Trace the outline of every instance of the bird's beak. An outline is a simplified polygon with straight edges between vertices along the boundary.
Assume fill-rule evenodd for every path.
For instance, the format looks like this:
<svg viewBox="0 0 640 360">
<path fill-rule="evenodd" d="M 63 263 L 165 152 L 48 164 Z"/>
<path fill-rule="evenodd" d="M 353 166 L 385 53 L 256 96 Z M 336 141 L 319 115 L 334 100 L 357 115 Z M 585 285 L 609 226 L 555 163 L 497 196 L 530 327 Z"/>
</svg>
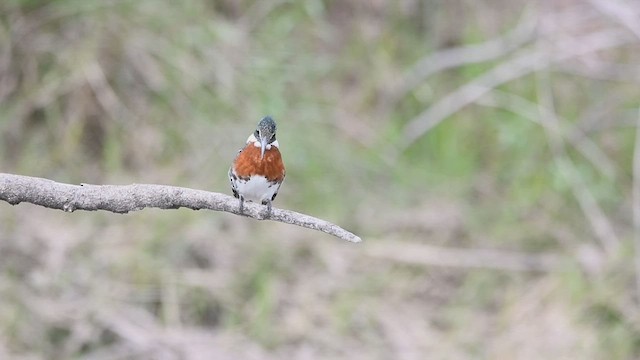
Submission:
<svg viewBox="0 0 640 360">
<path fill-rule="evenodd" d="M 265 158 L 264 157 L 264 154 L 266 149 L 267 141 L 266 137 L 260 137 L 261 149 L 261 159 Z"/>
</svg>

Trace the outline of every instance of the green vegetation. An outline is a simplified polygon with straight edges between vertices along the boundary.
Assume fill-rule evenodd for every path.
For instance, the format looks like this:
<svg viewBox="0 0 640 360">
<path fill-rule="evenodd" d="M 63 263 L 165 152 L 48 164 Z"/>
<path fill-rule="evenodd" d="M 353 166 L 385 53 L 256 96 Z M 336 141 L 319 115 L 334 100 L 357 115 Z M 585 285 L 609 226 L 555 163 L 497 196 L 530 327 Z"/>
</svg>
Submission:
<svg viewBox="0 0 640 360">
<path fill-rule="evenodd" d="M 624 25 L 592 4 L 528 6 L 526 1 L 229 1 L 150 1 L 11 0 L 0 3 L 0 165 L 3 172 L 43 177 L 62 182 L 110 184 L 161 183 L 228 193 L 227 167 L 262 115 L 275 117 L 288 176 L 274 205 L 331 220 L 363 237 L 361 245 L 342 243 L 320 233 L 271 222 L 257 222 L 228 214 L 185 210 L 148 210 L 126 215 L 80 212 L 69 214 L 28 205 L 0 204 L 0 358 L 194 358 L 195 354 L 217 358 L 419 359 L 424 358 L 600 358 L 623 359 L 640 357 L 640 304 L 636 284 L 632 186 L 636 119 L 638 115 L 640 43 Z M 519 47 L 479 61 L 457 54 L 449 65 L 423 79 L 408 75 L 425 56 L 433 65 L 444 51 L 498 39 L 528 19 L 537 19 L 538 27 L 523 38 Z M 540 59 L 509 81 L 476 83 L 494 68 L 518 69 L 517 57 Z M 429 131 L 408 133 L 427 109 L 455 109 L 442 118 L 430 113 L 435 124 Z M 467 102 L 463 95 L 443 102 L 446 96 L 464 86 L 487 93 Z M 459 257 L 431 256 L 433 248 L 460 249 Z M 521 261 L 531 261 L 533 271 L 522 271 Z M 418 86 L 401 90 L 416 78 Z M 473 259 L 495 259 L 480 265 Z M 515 254 L 520 264 L 509 266 Z"/>
</svg>

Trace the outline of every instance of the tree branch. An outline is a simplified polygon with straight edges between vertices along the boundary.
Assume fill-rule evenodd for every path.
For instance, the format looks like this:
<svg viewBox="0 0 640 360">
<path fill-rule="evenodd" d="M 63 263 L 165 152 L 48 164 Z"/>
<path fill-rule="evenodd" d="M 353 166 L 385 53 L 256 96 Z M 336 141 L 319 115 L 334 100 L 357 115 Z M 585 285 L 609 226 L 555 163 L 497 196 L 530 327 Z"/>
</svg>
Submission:
<svg viewBox="0 0 640 360">
<path fill-rule="evenodd" d="M 150 184 L 114 185 L 92 185 L 88 184 L 74 185 L 61 183 L 41 178 L 0 173 L 0 199 L 14 205 L 24 202 L 69 212 L 80 210 L 94 211 L 103 210 L 122 214 L 150 207 L 165 209 L 175 209 L 183 207 L 195 210 L 206 209 L 227 212 L 260 220 L 272 220 L 321 231 L 350 242 L 360 242 L 361 238 L 330 222 L 307 215 L 287 210 L 273 208 L 269 218 L 265 218 L 265 206 L 253 203 L 245 203 L 244 212 L 240 214 L 237 199 L 223 194 L 180 187 Z"/>
</svg>

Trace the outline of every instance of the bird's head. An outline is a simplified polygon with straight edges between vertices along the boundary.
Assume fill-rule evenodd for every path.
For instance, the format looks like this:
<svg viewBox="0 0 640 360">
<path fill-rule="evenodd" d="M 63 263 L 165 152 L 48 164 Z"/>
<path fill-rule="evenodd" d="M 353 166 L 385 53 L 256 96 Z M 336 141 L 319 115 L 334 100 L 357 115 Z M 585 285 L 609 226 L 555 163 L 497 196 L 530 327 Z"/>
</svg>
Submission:
<svg viewBox="0 0 640 360">
<path fill-rule="evenodd" d="M 254 137 L 260 142 L 261 152 L 261 158 L 264 158 L 264 154 L 266 149 L 268 145 L 276 141 L 276 124 L 274 120 L 269 116 L 265 116 L 267 117 L 262 118 L 258 125 L 256 130 L 254 133 Z"/>
</svg>

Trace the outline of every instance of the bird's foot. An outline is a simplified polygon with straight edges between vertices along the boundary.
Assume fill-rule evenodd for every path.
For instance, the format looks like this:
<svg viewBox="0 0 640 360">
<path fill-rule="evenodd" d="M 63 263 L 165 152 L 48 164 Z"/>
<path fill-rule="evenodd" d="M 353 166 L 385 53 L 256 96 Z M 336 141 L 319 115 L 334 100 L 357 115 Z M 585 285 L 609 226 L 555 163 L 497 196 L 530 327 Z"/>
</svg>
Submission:
<svg viewBox="0 0 640 360">
<path fill-rule="evenodd" d="M 244 213 L 244 199 L 245 198 L 241 197 L 239 199 L 239 213 L 242 214 Z"/>
<path fill-rule="evenodd" d="M 262 204 L 267 206 L 266 212 L 263 216 L 263 219 L 268 219 L 271 217 L 272 209 L 271 201 L 267 201 L 265 205 L 265 203 Z"/>
</svg>

